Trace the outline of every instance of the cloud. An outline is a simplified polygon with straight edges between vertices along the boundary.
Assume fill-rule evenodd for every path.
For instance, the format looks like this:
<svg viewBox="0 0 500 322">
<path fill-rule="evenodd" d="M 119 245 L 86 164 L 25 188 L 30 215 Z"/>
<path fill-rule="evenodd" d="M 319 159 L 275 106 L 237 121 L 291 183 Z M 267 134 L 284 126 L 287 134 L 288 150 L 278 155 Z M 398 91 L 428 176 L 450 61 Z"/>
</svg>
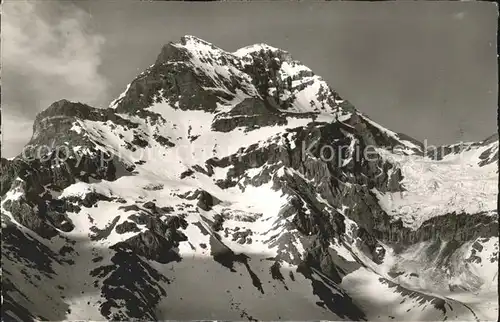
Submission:
<svg viewBox="0 0 500 322">
<path fill-rule="evenodd" d="M 64 98 L 92 104 L 102 104 L 108 85 L 107 80 L 100 74 L 98 69 L 101 62 L 100 54 L 105 40 L 103 36 L 91 31 L 91 18 L 89 14 L 72 4 L 48 1 L 33 2 L 23 1 L 10 1 L 3 4 L 2 27 L 2 79 L 8 105 L 22 109 L 22 114 L 29 115 L 32 110 L 38 111 L 45 108 L 54 101 Z M 35 106 L 26 106 L 27 101 L 31 103 Z M 19 96 L 29 96 L 30 100 Z M 14 91 L 8 93 L 9 88 Z"/>
<path fill-rule="evenodd" d="M 103 36 L 91 30 L 91 16 L 83 10 L 70 3 L 64 3 L 56 1 L 9 1 L 2 4 L 2 53 L 2 154 L 8 157 L 19 153 L 31 135 L 31 126 L 36 114 L 49 106 L 53 102 L 64 98 L 89 104 L 97 107 L 105 105 L 109 83 L 104 76 L 100 74 L 101 54 L 105 40 Z"/>
<path fill-rule="evenodd" d="M 27 118 L 23 117 L 16 116 L 11 113 L 2 113 L 2 120 L 1 133 L 2 137 L 1 152 L 2 157 L 7 158 L 13 157 L 17 155 L 22 151 L 22 147 L 28 142 L 31 136 L 32 132 L 32 128 L 33 122 Z M 3 110 L 6 107 L 2 107 Z"/>
</svg>

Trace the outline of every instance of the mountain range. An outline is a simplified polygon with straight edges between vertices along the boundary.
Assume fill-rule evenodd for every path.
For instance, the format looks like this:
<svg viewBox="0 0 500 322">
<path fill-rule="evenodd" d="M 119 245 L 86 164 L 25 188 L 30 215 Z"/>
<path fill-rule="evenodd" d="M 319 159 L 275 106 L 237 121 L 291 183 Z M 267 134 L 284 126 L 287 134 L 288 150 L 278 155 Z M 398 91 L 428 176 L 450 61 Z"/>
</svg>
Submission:
<svg viewBox="0 0 500 322">
<path fill-rule="evenodd" d="M 106 109 L 61 99 L 36 116 L 32 138 L 18 157 L 1 160 L 2 258 L 3 321 L 71 320 L 349 320 L 379 321 L 498 320 L 498 134 L 481 141 L 430 147 L 402 133 L 393 132 L 372 120 L 286 51 L 260 43 L 230 53 L 194 36 L 185 36 L 178 42 L 165 44 L 154 63 L 134 79 Z"/>
</svg>

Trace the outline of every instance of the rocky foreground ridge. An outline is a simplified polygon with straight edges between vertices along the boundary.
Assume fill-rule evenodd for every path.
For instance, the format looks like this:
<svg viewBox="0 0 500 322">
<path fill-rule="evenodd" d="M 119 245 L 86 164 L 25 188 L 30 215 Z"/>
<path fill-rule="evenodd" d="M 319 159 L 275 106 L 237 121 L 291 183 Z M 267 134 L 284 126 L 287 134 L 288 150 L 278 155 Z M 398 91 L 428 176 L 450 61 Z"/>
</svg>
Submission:
<svg viewBox="0 0 500 322">
<path fill-rule="evenodd" d="M 498 180 L 498 135 L 479 142 L 447 146 L 432 152 L 415 139 L 391 131 L 374 122 L 327 85 L 324 80 L 284 51 L 261 43 L 229 53 L 194 36 L 184 36 L 180 42 L 164 45 L 155 63 L 135 78 L 109 108 L 98 108 L 65 100 L 57 101 L 35 118 L 32 137 L 23 154 L 11 160 L 1 159 L 3 319 L 8 320 L 173 320 L 196 319 L 261 320 L 497 320 L 498 230 L 497 192 Z"/>
</svg>

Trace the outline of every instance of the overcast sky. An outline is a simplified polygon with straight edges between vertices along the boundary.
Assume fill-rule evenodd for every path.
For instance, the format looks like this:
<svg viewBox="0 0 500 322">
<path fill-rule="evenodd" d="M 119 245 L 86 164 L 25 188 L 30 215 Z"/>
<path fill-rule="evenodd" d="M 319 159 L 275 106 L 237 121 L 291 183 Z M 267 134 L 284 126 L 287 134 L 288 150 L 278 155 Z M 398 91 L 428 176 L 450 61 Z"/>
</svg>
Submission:
<svg viewBox="0 0 500 322">
<path fill-rule="evenodd" d="M 497 6 L 486 2 L 251 2 L 220 3 L 109 1 L 43 1 L 29 2 L 8 0 L 3 3 L 2 26 L 2 157 L 14 156 L 30 138 L 32 122 L 36 114 L 57 100 L 64 98 L 83 102 L 98 107 L 106 107 L 136 75 L 153 63 L 163 44 L 187 34 L 195 35 L 229 51 L 251 44 L 264 42 L 288 51 L 323 78 L 345 98 L 351 101 L 357 108 L 388 128 L 436 144 L 481 140 L 496 132 L 497 98 L 497 71 L 496 40 Z"/>
</svg>

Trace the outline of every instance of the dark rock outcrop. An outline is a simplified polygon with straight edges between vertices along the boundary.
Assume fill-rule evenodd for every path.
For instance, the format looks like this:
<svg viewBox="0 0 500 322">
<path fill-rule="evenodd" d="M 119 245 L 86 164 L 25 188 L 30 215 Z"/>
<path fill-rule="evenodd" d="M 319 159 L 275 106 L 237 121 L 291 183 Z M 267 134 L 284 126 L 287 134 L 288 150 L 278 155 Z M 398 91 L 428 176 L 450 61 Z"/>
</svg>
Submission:
<svg viewBox="0 0 500 322">
<path fill-rule="evenodd" d="M 111 247 L 116 251 L 115 255 L 111 258 L 111 265 L 101 266 L 91 271 L 90 275 L 94 277 L 103 279 L 101 293 L 105 301 L 101 304 L 100 309 L 102 315 L 108 319 L 121 321 L 131 319 L 146 320 L 153 321 L 158 319 L 155 313 L 155 305 L 159 302 L 161 298 L 167 295 L 165 290 L 161 284 L 168 283 L 168 279 L 153 268 L 134 253 L 129 251 L 126 244 L 121 243 Z"/>
<path fill-rule="evenodd" d="M 223 225 L 224 219 L 220 214 L 216 214 L 213 219 L 214 219 L 212 224 L 211 227 L 214 231 L 219 231 L 223 229 Z"/>
<path fill-rule="evenodd" d="M 180 261 L 180 257 L 174 249 L 175 245 L 180 241 L 180 238 L 167 239 L 166 237 L 150 230 L 148 230 L 117 244 L 117 247 L 126 247 L 132 250 L 136 254 L 161 263 L 168 263 L 172 261 Z"/>
<path fill-rule="evenodd" d="M 452 213 L 431 218 L 423 223 L 417 230 L 411 230 L 403 226 L 400 221 L 393 222 L 389 222 L 389 218 L 387 218 L 386 225 L 376 230 L 373 234 L 379 239 L 394 245 L 410 245 L 419 242 L 436 239 L 447 240 L 453 240 L 463 242 L 475 239 L 479 237 L 491 237 L 498 236 L 498 216 L 480 213 L 476 214 L 456 213 Z"/>
<path fill-rule="evenodd" d="M 213 196 L 209 193 L 203 190 L 199 193 L 197 206 L 202 209 L 206 211 L 210 211 L 212 207 L 220 203 L 221 201 L 217 198 Z"/>
<path fill-rule="evenodd" d="M 282 125 L 287 123 L 286 119 L 283 114 L 270 106 L 266 102 L 256 98 L 248 98 L 237 105 L 230 111 L 226 113 L 221 113 L 216 115 L 212 124 L 212 128 L 214 131 L 225 132 L 229 132 L 239 127 L 245 128 L 248 131 L 265 126 Z"/>
<path fill-rule="evenodd" d="M 115 229 L 118 234 L 123 234 L 129 232 L 139 232 L 141 231 L 137 226 L 136 224 L 130 221 L 126 221 L 116 226 Z"/>
</svg>

